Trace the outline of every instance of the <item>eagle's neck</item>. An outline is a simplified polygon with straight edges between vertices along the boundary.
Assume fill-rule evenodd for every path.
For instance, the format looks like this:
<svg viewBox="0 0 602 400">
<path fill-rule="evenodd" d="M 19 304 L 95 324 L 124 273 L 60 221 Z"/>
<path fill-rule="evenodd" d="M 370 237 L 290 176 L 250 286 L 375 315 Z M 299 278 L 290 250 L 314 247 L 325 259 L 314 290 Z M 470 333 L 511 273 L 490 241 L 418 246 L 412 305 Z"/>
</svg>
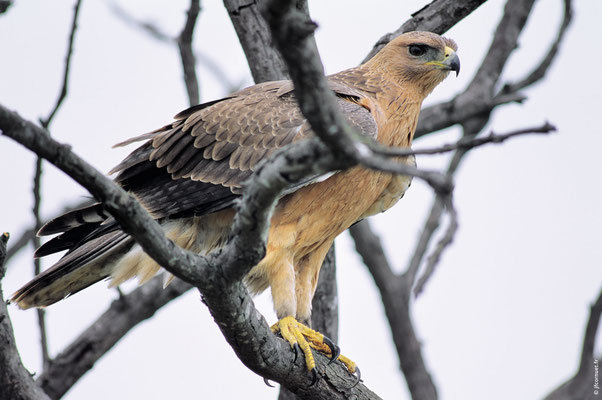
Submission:
<svg viewBox="0 0 602 400">
<path fill-rule="evenodd" d="M 362 92 L 364 97 L 358 102 L 371 111 L 379 126 L 378 141 L 387 146 L 410 147 L 413 138 L 417 123 L 419 111 L 425 96 L 421 90 L 416 90 L 411 83 L 397 80 L 380 68 L 370 68 L 369 63 L 337 74 L 337 79 Z"/>
</svg>

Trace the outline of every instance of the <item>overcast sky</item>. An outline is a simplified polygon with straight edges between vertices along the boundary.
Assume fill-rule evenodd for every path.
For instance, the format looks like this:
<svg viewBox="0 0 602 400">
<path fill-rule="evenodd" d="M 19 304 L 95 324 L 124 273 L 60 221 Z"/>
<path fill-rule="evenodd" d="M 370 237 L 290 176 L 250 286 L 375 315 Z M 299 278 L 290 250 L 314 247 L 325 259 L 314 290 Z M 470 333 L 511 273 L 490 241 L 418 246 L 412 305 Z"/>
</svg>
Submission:
<svg viewBox="0 0 602 400">
<path fill-rule="evenodd" d="M 602 138 L 599 123 L 602 100 L 601 55 L 598 35 L 601 1 L 575 1 L 575 18 L 557 59 L 544 82 L 526 91 L 528 102 L 497 109 L 488 128 L 503 132 L 551 121 L 559 131 L 548 137 L 526 137 L 472 151 L 460 168 L 455 196 L 460 222 L 459 232 L 423 295 L 414 303 L 413 314 L 427 364 L 443 400 L 470 399 L 539 399 L 576 371 L 589 305 L 602 287 L 602 181 L 600 177 Z M 131 150 L 110 148 L 114 143 L 169 123 L 173 115 L 188 105 L 176 49 L 153 40 L 116 19 L 104 1 L 83 1 L 75 47 L 69 94 L 50 131 L 101 171 L 107 171 Z M 66 399 L 187 398 L 276 398 L 277 390 L 265 386 L 262 379 L 243 366 L 226 343 L 196 293 L 191 292 L 162 309 L 156 317 L 136 328 L 67 394 Z M 0 18 L 0 103 L 33 120 L 48 114 L 58 94 L 74 1 L 20 1 Z M 360 365 L 366 385 L 384 398 L 409 398 L 377 291 L 355 252 L 347 233 L 337 241 L 340 312 L 340 344 L 342 352 Z M 312 14 L 320 26 L 316 38 L 328 74 L 358 64 L 381 35 L 395 29 L 426 1 L 310 1 Z M 0 197 L 0 231 L 10 231 L 15 239 L 29 224 L 34 156 L 10 140 L 0 136 L 0 175 L 5 189 Z M 491 0 L 446 34 L 457 41 L 463 70 L 458 78 L 450 77 L 427 100 L 427 104 L 445 100 L 467 87 L 487 48 L 505 2 Z M 418 180 L 395 209 L 372 219 L 397 270 L 404 270 L 431 201 L 431 190 Z M 205 0 L 195 36 L 195 48 L 217 63 L 232 82 L 252 83 L 245 59 L 221 2 Z M 50 352 L 56 355 L 114 299 L 117 293 L 101 283 L 48 309 Z M 504 74 L 503 82 L 521 78 L 545 53 L 562 17 L 562 1 L 539 1 Z M 78 203 L 87 193 L 51 165 L 45 166 L 43 217 L 50 218 L 66 204 Z M 188 1 L 170 1 L 127 1 L 131 14 L 153 21 L 173 36 L 181 29 Z M 23 360 L 32 373 L 41 368 L 34 311 L 10 310 Z M 25 251 L 13 259 L 2 288 L 7 296 L 31 278 L 31 251 Z M 224 83 L 199 64 L 202 101 L 225 95 Z M 460 130 L 451 128 L 416 142 L 415 149 L 457 140 Z M 417 164 L 422 167 L 444 167 L 448 157 L 420 156 Z M 275 321 L 269 296 L 261 296 L 256 302 L 270 323 Z"/>
</svg>

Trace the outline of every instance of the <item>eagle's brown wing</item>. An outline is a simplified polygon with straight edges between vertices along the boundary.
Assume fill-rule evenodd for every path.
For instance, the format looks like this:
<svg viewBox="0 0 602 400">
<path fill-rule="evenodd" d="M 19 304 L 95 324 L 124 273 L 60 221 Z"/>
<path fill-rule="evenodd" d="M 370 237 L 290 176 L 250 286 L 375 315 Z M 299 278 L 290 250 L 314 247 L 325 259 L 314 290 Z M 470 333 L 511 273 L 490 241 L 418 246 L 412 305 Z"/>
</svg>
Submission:
<svg viewBox="0 0 602 400">
<path fill-rule="evenodd" d="M 294 97 L 292 84 L 287 80 L 260 84 L 241 90 L 224 99 L 192 107 L 178 114 L 173 123 L 155 131 L 126 141 L 122 145 L 147 140 L 110 172 L 118 173 L 115 179 L 123 188 L 133 194 L 156 219 L 160 220 L 204 215 L 230 207 L 242 191 L 244 184 L 257 164 L 279 148 L 312 135 L 310 127 L 298 108 Z M 100 265 L 116 259 L 129 250 L 135 242 L 121 230 L 117 222 L 98 204 L 70 212 L 52 220 L 40 230 L 39 235 L 60 234 L 39 248 L 35 255 L 39 257 L 65 250 L 69 251 L 53 266 L 20 289 L 12 298 L 22 306 L 48 305 L 78 291 L 107 276 L 111 272 Z M 330 85 L 337 95 L 339 106 L 351 124 L 364 135 L 376 137 L 377 131 L 376 124 L 369 111 L 358 104 L 361 93 L 331 79 Z M 46 287 L 58 279 L 63 279 L 68 275 L 78 275 L 78 282 L 72 282 L 65 293 L 59 292 L 42 300 L 39 289 Z M 79 269 L 91 264 L 98 272 L 89 273 Z M 300 186 L 310 184 L 310 180 L 288 190 L 289 194 Z"/>
<path fill-rule="evenodd" d="M 119 172 L 116 179 L 125 189 L 133 193 L 155 218 L 176 217 L 207 214 L 230 206 L 259 161 L 264 159 L 283 146 L 312 136 L 310 126 L 297 107 L 290 82 L 280 81 L 261 84 L 245 89 L 209 106 L 203 105 L 195 106 L 178 114 L 175 123 L 153 133 L 146 143 L 137 149 L 111 172 Z M 365 135 L 376 136 L 376 125 L 369 111 L 355 103 L 358 94 L 352 89 L 339 84 L 331 84 L 339 95 L 339 105 L 354 127 Z"/>
</svg>

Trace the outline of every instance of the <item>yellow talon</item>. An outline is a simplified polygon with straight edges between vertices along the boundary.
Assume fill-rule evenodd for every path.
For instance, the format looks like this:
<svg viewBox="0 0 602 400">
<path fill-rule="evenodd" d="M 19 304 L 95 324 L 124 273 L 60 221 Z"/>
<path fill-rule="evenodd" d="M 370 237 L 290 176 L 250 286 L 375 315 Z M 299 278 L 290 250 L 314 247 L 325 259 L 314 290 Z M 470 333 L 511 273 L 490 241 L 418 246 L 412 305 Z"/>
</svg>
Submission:
<svg viewBox="0 0 602 400">
<path fill-rule="evenodd" d="M 304 353 L 307 368 L 311 371 L 316 367 L 315 360 L 311 348 L 312 348 L 328 356 L 333 360 L 338 359 L 343 363 L 351 374 L 355 373 L 357 369 L 356 364 L 348 358 L 338 353 L 338 347 L 322 334 L 300 323 L 293 316 L 287 316 L 280 320 L 271 327 L 271 331 L 275 334 L 279 333 L 290 345 L 294 350 L 296 345 Z"/>
<path fill-rule="evenodd" d="M 345 356 L 343 355 L 339 355 L 338 360 L 345 365 L 348 370 L 351 374 L 355 374 L 357 369 L 357 364 Z"/>
</svg>

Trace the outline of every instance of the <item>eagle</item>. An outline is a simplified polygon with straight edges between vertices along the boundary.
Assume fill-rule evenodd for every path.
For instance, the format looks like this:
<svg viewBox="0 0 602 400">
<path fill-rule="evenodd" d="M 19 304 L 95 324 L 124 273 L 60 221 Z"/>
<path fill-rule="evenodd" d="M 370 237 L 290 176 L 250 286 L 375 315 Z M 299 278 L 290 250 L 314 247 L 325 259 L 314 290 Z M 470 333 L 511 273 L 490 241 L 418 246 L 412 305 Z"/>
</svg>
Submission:
<svg viewBox="0 0 602 400">
<path fill-rule="evenodd" d="M 261 83 L 241 90 L 221 99 L 194 106 L 177 114 L 173 122 L 159 129 L 130 139 L 116 146 L 144 142 L 110 172 L 121 187 L 135 197 L 161 225 L 167 237 L 180 247 L 203 255 L 220 248 L 226 243 L 235 213 L 235 204 L 244 191 L 245 183 L 259 163 L 284 146 L 314 136 L 311 127 L 299 109 L 292 82 L 284 80 Z M 399 200 L 410 185 L 411 178 L 356 166 L 350 169 L 316 177 L 288 189 L 279 200 L 271 219 L 265 257 L 245 276 L 245 282 L 252 295 L 270 288 L 278 321 L 271 329 L 279 333 L 293 346 L 300 346 L 306 358 L 307 369 L 316 370 L 310 346 L 337 356 L 330 340 L 310 328 L 311 304 L 322 263 L 335 238 L 357 221 L 386 210 Z M 326 77 L 328 86 L 335 93 L 340 111 L 357 132 L 386 146 L 410 147 L 423 100 L 452 71 L 459 72 L 460 65 L 455 42 L 430 32 L 410 32 L 398 36 L 366 63 Z M 57 235 L 36 250 L 35 257 L 41 257 L 67 250 L 60 260 L 19 289 L 10 299 L 21 308 L 46 307 L 99 281 L 109 278 L 112 287 L 136 276 L 142 285 L 162 269 L 120 226 L 100 202 L 59 216 L 40 228 L 39 236 Z M 355 371 L 355 364 L 340 356 L 350 371 Z M 410 156 L 405 162 L 414 163 Z"/>
</svg>

